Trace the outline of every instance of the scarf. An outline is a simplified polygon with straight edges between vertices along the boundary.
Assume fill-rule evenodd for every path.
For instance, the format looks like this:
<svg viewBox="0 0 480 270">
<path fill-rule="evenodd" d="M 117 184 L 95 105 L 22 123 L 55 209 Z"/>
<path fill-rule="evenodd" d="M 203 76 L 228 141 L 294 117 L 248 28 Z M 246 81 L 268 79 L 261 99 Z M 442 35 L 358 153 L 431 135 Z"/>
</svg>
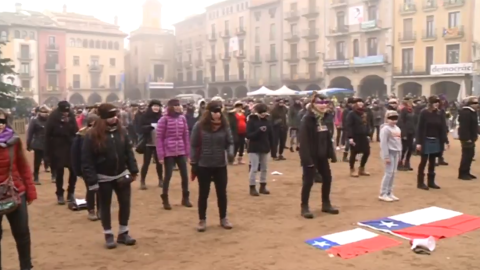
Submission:
<svg viewBox="0 0 480 270">
<path fill-rule="evenodd" d="M 113 126 L 107 125 L 106 128 L 107 132 L 113 132 L 117 130 L 117 125 Z"/>
<path fill-rule="evenodd" d="M 63 116 L 62 114 L 61 121 L 62 122 L 69 122 L 69 118 L 70 120 L 69 116 Z"/>
<path fill-rule="evenodd" d="M 217 119 L 219 120 L 212 120 L 211 123 L 212 131 L 216 131 L 221 127 L 222 123 L 221 119 Z"/>
<path fill-rule="evenodd" d="M 404 108 L 409 112 L 407 113 L 411 113 L 413 110 L 414 109 L 410 106 L 405 106 Z"/>
<path fill-rule="evenodd" d="M 361 108 L 354 108 L 355 113 L 356 113 L 361 117 L 363 125 L 367 125 L 367 113 L 366 115 L 365 111 L 363 107 Z"/>
<path fill-rule="evenodd" d="M 321 112 L 315 109 L 312 110 L 312 111 L 314 114 L 317 121 L 318 126 L 322 126 L 324 115 L 325 117 L 325 112 Z"/>
<path fill-rule="evenodd" d="M 0 133 L 0 143 L 5 143 L 13 137 L 14 133 L 14 131 L 10 128 L 6 127 L 2 133 Z"/>
</svg>

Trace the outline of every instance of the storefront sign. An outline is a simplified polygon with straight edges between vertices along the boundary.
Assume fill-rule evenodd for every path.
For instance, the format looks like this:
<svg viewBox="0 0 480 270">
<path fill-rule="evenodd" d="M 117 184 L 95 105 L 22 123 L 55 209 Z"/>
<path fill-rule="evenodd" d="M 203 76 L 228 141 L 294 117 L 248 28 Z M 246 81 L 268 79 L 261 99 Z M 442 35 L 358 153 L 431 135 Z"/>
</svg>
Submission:
<svg viewBox="0 0 480 270">
<path fill-rule="evenodd" d="M 329 68 L 340 67 L 344 67 L 349 66 L 350 62 L 347 58 L 346 60 L 325 60 L 324 65 L 325 67 Z"/>
<path fill-rule="evenodd" d="M 384 63 L 385 58 L 384 55 L 373 55 L 375 56 L 359 57 L 354 57 L 353 62 L 354 65 L 364 65 L 379 64 Z"/>
<path fill-rule="evenodd" d="M 469 74 L 473 73 L 473 63 L 459 63 L 457 64 L 449 64 L 431 65 L 430 72 L 431 75 L 453 74 Z"/>
</svg>

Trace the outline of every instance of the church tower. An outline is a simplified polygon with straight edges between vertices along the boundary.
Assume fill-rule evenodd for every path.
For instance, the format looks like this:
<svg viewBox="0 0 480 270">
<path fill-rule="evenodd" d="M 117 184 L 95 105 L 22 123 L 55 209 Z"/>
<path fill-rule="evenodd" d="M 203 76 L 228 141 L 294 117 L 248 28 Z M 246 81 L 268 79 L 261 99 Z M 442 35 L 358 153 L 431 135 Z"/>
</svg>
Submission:
<svg viewBox="0 0 480 270">
<path fill-rule="evenodd" d="M 161 29 L 161 5 L 159 1 L 155 0 L 146 0 L 143 6 L 142 27 Z"/>
</svg>

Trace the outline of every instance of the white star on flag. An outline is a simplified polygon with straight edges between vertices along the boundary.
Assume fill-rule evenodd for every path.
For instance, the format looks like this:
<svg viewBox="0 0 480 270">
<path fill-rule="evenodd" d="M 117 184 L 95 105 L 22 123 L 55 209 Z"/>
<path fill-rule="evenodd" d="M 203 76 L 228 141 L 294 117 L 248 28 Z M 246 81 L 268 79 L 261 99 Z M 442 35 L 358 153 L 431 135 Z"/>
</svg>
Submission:
<svg viewBox="0 0 480 270">
<path fill-rule="evenodd" d="M 389 228 L 395 227 L 400 225 L 393 223 L 395 222 L 387 222 L 381 221 L 380 227 L 381 226 L 385 226 Z"/>
<path fill-rule="evenodd" d="M 314 241 L 315 242 L 311 245 L 316 246 L 322 247 L 329 246 L 330 246 L 327 242 L 323 241 L 322 242 Z"/>
</svg>

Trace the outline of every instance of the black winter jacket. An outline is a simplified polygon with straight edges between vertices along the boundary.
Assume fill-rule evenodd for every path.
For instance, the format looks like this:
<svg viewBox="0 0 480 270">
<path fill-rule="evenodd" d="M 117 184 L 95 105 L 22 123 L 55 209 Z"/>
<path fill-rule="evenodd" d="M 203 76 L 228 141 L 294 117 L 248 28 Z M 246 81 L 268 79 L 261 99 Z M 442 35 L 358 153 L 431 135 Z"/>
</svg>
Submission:
<svg viewBox="0 0 480 270">
<path fill-rule="evenodd" d="M 329 131 L 325 122 L 325 115 L 323 121 L 323 128 L 319 126 L 315 114 L 309 110 L 302 119 L 299 131 L 299 139 L 300 149 L 299 153 L 302 166 L 306 166 L 315 165 L 319 160 L 326 159 L 334 159 L 335 155 L 333 147 L 332 137 L 332 133 Z"/>
<path fill-rule="evenodd" d="M 247 128 L 246 137 L 249 141 L 247 151 L 249 153 L 269 153 L 273 145 L 273 127 L 271 123 L 267 117 L 261 118 L 256 114 L 251 114 L 248 118 L 247 124 Z M 266 126 L 266 131 L 261 131 L 259 127 Z"/>
<path fill-rule="evenodd" d="M 105 148 L 99 152 L 95 148 L 92 139 L 89 134 L 86 135 L 82 145 L 81 166 L 82 174 L 85 181 L 91 186 L 98 184 L 98 179 L 97 174 L 112 176 L 119 175 L 128 169 L 131 174 L 138 174 L 139 170 L 133 153 L 131 144 L 123 130 L 117 130 L 108 133 L 106 137 Z"/>
<path fill-rule="evenodd" d="M 37 150 L 43 151 L 45 148 L 45 138 L 46 140 L 45 133 L 45 129 L 47 121 L 47 118 L 42 119 L 41 117 L 34 117 L 30 122 L 28 127 L 27 136 L 27 149 L 30 150 Z"/>
<path fill-rule="evenodd" d="M 415 134 L 416 126 L 416 117 L 414 111 L 407 108 L 402 108 L 402 109 L 399 114 L 399 120 L 397 124 L 398 126 L 401 130 L 401 134 L 402 138 L 406 137 L 409 135 L 413 135 Z"/>
<path fill-rule="evenodd" d="M 458 133 L 460 141 L 468 141 L 475 142 L 478 138 L 478 121 L 477 114 L 476 110 L 470 107 L 466 106 L 459 111 L 459 118 L 458 116 L 459 126 Z"/>
</svg>

